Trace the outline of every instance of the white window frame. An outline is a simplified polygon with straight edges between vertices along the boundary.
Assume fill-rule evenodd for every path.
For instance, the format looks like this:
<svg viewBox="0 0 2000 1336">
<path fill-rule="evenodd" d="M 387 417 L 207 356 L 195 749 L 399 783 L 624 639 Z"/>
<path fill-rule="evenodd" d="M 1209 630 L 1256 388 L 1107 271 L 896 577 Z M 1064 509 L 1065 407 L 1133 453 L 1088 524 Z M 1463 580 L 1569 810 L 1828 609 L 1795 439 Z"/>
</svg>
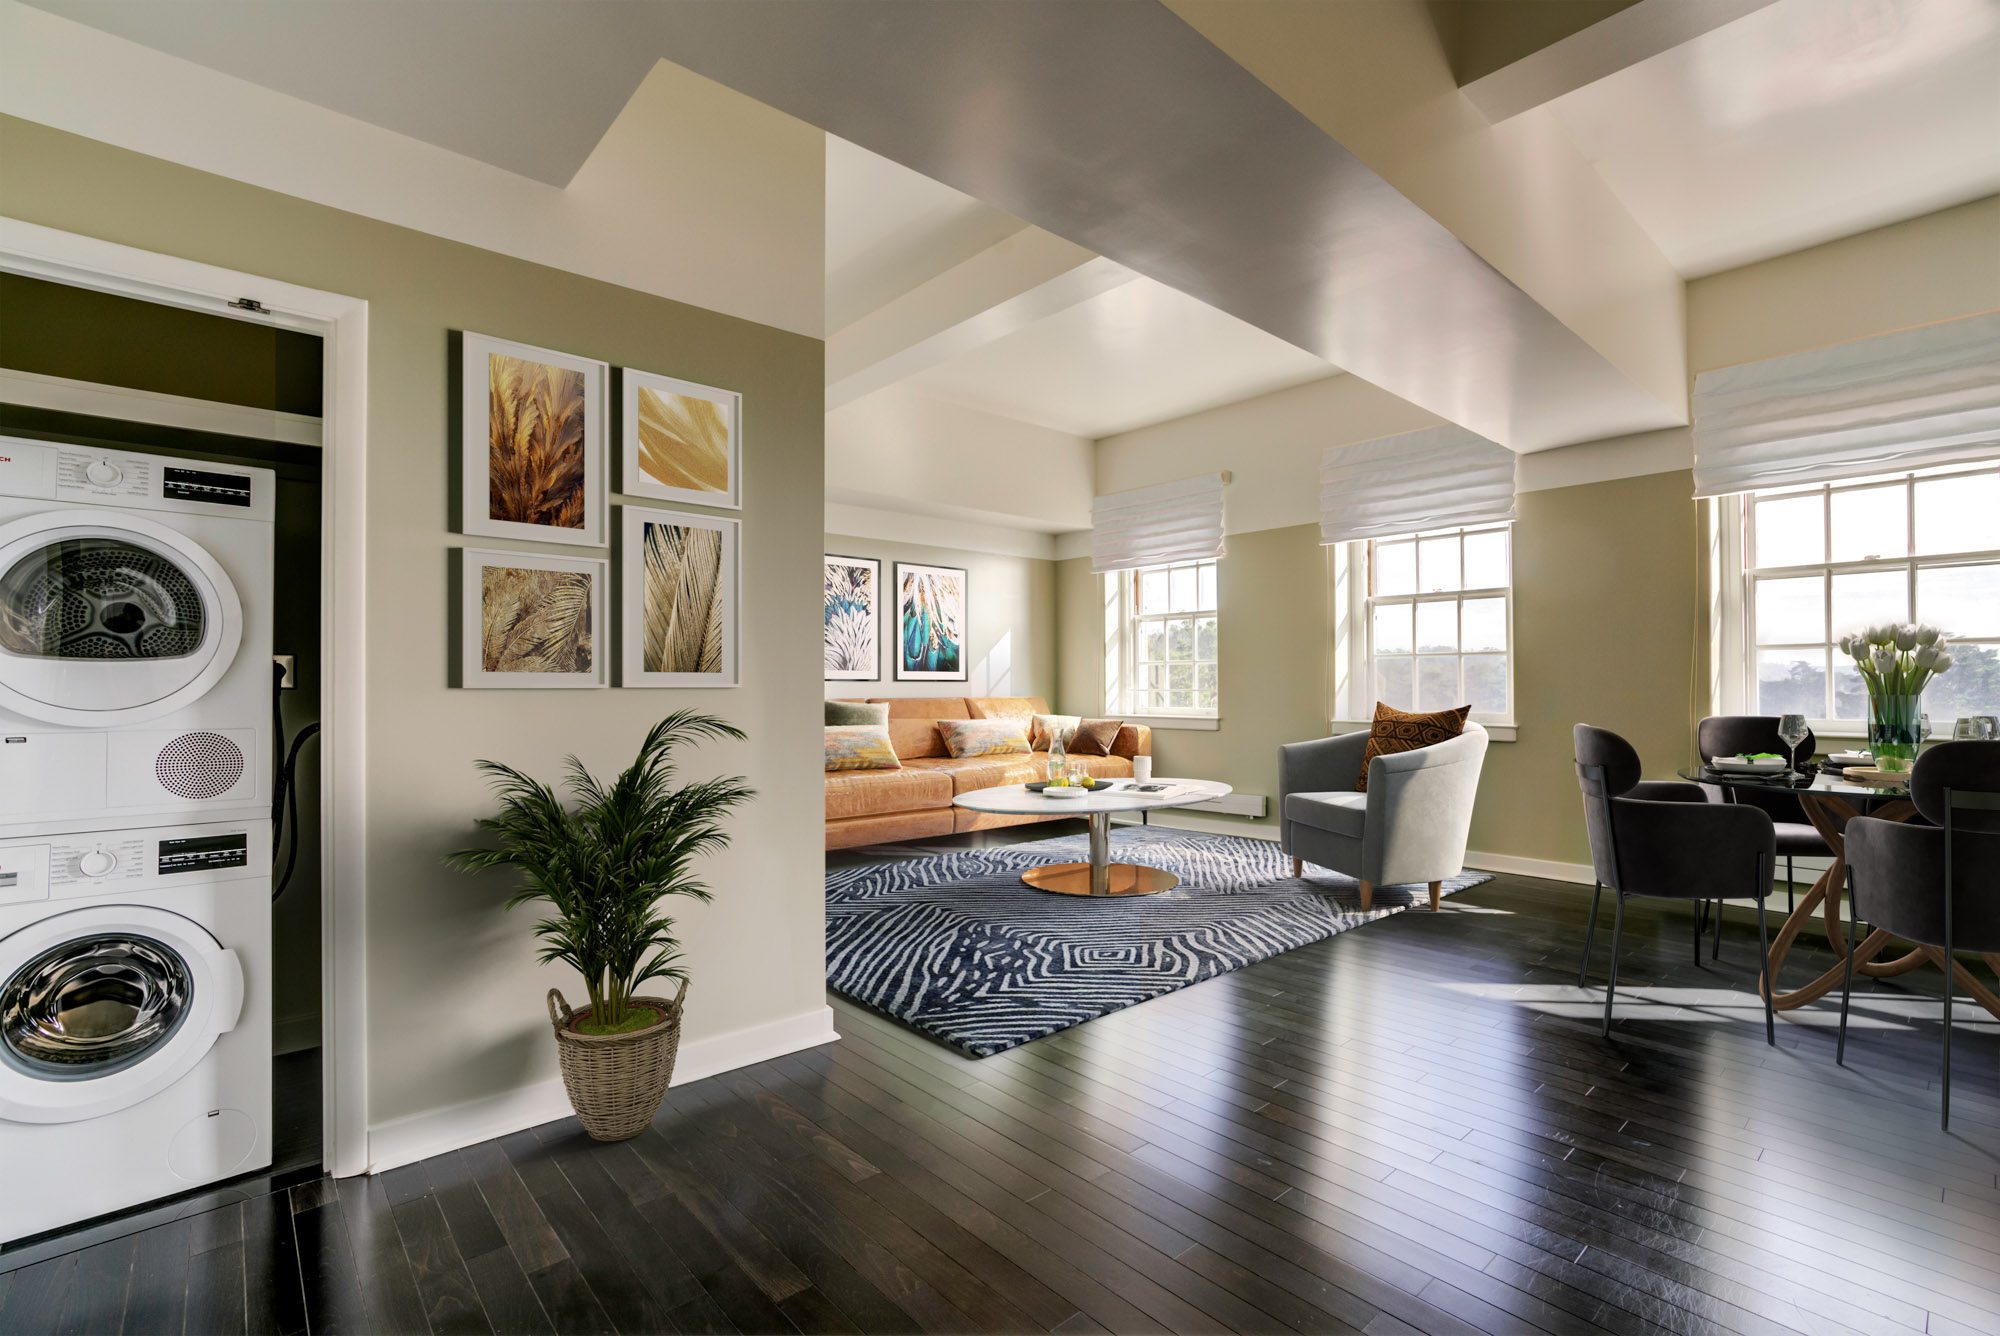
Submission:
<svg viewBox="0 0 2000 1336">
<path fill-rule="evenodd" d="M 1910 609 L 1916 610 L 1916 582 L 1919 569 L 2000 562 L 2000 548 L 1835 562 L 1831 560 L 1783 567 L 1753 567 L 1755 506 L 1747 507 L 1741 494 L 1711 499 L 1712 544 L 1711 699 L 1720 714 L 1761 714 L 1756 665 L 1759 650 L 1800 647 L 1757 644 L 1753 585 L 1756 579 L 1825 574 L 1829 643 L 1846 631 L 1832 624 L 1832 574 L 1906 569 Z M 1913 547 L 1916 530 L 1915 482 L 1943 477 L 1994 473 L 2000 466 L 1988 463 L 1872 475 L 1811 486 L 1760 489 L 1755 495 L 1763 500 L 1820 493 L 1823 499 L 1823 533 L 1831 534 L 1833 493 L 1902 483 L 1906 491 L 1907 529 Z M 1865 739 L 1866 719 L 1808 718 L 1807 724 L 1820 738 Z M 1839 651 L 1835 642 L 1829 660 L 1829 690 Z M 2000 641 L 1982 638 L 1971 642 L 1989 647 L 2000 646 Z M 1949 730 L 1950 721 L 1933 720 L 1934 728 Z"/>
<path fill-rule="evenodd" d="M 1218 558 L 1167 563 L 1106 573 L 1101 576 L 1105 609 L 1105 712 L 1156 727 L 1210 729 L 1220 726 L 1221 571 Z M 1138 696 L 1131 675 L 1138 670 L 1139 628 L 1143 623 L 1212 615 L 1216 621 L 1216 706 L 1209 708 L 1135 707 Z M 1149 615 L 1139 613 L 1136 592 L 1138 580 L 1149 571 L 1195 568 L 1198 589 L 1200 566 L 1215 567 L 1215 607 Z"/>
<path fill-rule="evenodd" d="M 1331 726 L 1334 733 L 1364 730 L 1373 722 L 1375 671 L 1371 636 L 1375 603 L 1367 573 L 1373 539 L 1328 545 L 1334 695 Z M 1492 741 L 1509 742 L 1516 740 L 1516 647 L 1514 627 L 1513 573 L 1515 546 L 1511 523 L 1465 525 L 1382 539 L 1391 542 L 1503 530 L 1508 535 L 1508 580 L 1504 586 L 1391 596 L 1378 600 L 1385 603 L 1462 602 L 1467 598 L 1503 597 L 1506 602 L 1506 670 L 1508 709 L 1505 713 L 1477 712 L 1469 716 L 1486 728 Z"/>
</svg>

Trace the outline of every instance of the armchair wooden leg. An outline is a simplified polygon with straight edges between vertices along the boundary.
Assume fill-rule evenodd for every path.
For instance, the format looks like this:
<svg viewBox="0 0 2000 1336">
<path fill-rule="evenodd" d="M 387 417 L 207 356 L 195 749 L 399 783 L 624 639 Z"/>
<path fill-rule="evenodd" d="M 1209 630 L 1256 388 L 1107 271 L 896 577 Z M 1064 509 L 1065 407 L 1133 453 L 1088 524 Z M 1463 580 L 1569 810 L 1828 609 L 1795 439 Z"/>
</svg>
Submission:
<svg viewBox="0 0 2000 1336">
<path fill-rule="evenodd" d="M 1428 884 L 1431 912 L 1435 913 L 1440 911 L 1441 899 L 1441 881 L 1433 881 Z"/>
<path fill-rule="evenodd" d="M 1292 863 L 1292 877 L 1296 879 L 1303 877 L 1303 860 L 1298 857 L 1293 857 L 1291 861 Z"/>
<path fill-rule="evenodd" d="M 1359 884 L 1360 906 L 1363 911 L 1372 909 L 1373 884 L 1366 880 L 1361 880 Z"/>
</svg>

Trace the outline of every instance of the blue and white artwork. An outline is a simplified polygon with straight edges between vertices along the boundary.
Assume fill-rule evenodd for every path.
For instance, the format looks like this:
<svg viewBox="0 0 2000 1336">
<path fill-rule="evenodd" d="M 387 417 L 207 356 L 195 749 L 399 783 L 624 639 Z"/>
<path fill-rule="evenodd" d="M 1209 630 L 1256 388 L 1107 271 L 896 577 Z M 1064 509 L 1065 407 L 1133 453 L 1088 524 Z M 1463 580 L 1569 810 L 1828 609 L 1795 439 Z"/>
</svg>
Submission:
<svg viewBox="0 0 2000 1336">
<path fill-rule="evenodd" d="M 966 656 L 966 570 L 898 562 L 895 566 L 897 586 L 897 657 L 895 677 L 899 680 L 965 681 L 969 677 Z"/>
<path fill-rule="evenodd" d="M 879 608 L 881 563 L 877 560 L 824 554 L 824 681 L 876 680 L 880 679 Z"/>
</svg>

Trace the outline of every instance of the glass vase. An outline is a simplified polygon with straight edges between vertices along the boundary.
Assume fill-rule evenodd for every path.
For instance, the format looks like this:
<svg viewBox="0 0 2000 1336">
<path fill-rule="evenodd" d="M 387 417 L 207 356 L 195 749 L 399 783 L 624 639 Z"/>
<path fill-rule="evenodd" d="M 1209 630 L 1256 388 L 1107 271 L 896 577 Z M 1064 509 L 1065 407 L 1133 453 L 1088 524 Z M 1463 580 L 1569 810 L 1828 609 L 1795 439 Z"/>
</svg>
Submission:
<svg viewBox="0 0 2000 1336">
<path fill-rule="evenodd" d="M 1052 729 L 1048 746 L 1046 779 L 1051 782 L 1066 778 L 1067 770 L 1066 750 L 1061 729 L 1059 725 Z"/>
<path fill-rule="evenodd" d="M 1920 695 L 1870 695 L 1868 724 L 1870 749 L 1877 769 L 1888 772 L 1908 771 L 1912 767 L 1922 740 L 1922 704 Z"/>
</svg>

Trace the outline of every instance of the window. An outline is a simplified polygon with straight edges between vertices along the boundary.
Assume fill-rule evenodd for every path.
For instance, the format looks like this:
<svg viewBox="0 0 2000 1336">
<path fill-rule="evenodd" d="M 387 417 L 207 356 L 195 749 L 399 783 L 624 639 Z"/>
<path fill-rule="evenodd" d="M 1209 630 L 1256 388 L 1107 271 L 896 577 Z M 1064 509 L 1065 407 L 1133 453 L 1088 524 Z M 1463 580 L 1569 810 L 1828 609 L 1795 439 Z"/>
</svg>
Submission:
<svg viewBox="0 0 2000 1336">
<path fill-rule="evenodd" d="M 1953 640 L 1954 668 L 1931 681 L 1924 704 L 1940 734 L 1960 715 L 2000 713 L 2000 466 L 1971 469 L 1955 468 L 1756 493 L 1741 498 L 1743 571 L 1740 589 L 1745 699 L 1757 714 L 1801 713 L 1822 726 L 1849 720 L 1858 732 L 1866 716 L 1865 690 L 1851 660 L 1837 648 L 1839 638 L 1874 623 L 1925 621 L 1941 626 Z"/>
<path fill-rule="evenodd" d="M 1109 708 L 1130 714 L 1211 717 L 1218 713 L 1218 562 L 1206 560 L 1119 572 L 1106 577 L 1120 629 L 1111 675 Z"/>
<path fill-rule="evenodd" d="M 1363 669 L 1356 675 L 1366 691 L 1350 694 L 1352 706 L 1372 715 L 1373 700 L 1404 710 L 1432 711 L 1470 704 L 1473 719 L 1503 724 L 1511 721 L 1511 563 L 1509 526 L 1504 524 L 1432 532 L 1367 542 L 1364 560 L 1365 596 L 1361 608 Z"/>
</svg>

